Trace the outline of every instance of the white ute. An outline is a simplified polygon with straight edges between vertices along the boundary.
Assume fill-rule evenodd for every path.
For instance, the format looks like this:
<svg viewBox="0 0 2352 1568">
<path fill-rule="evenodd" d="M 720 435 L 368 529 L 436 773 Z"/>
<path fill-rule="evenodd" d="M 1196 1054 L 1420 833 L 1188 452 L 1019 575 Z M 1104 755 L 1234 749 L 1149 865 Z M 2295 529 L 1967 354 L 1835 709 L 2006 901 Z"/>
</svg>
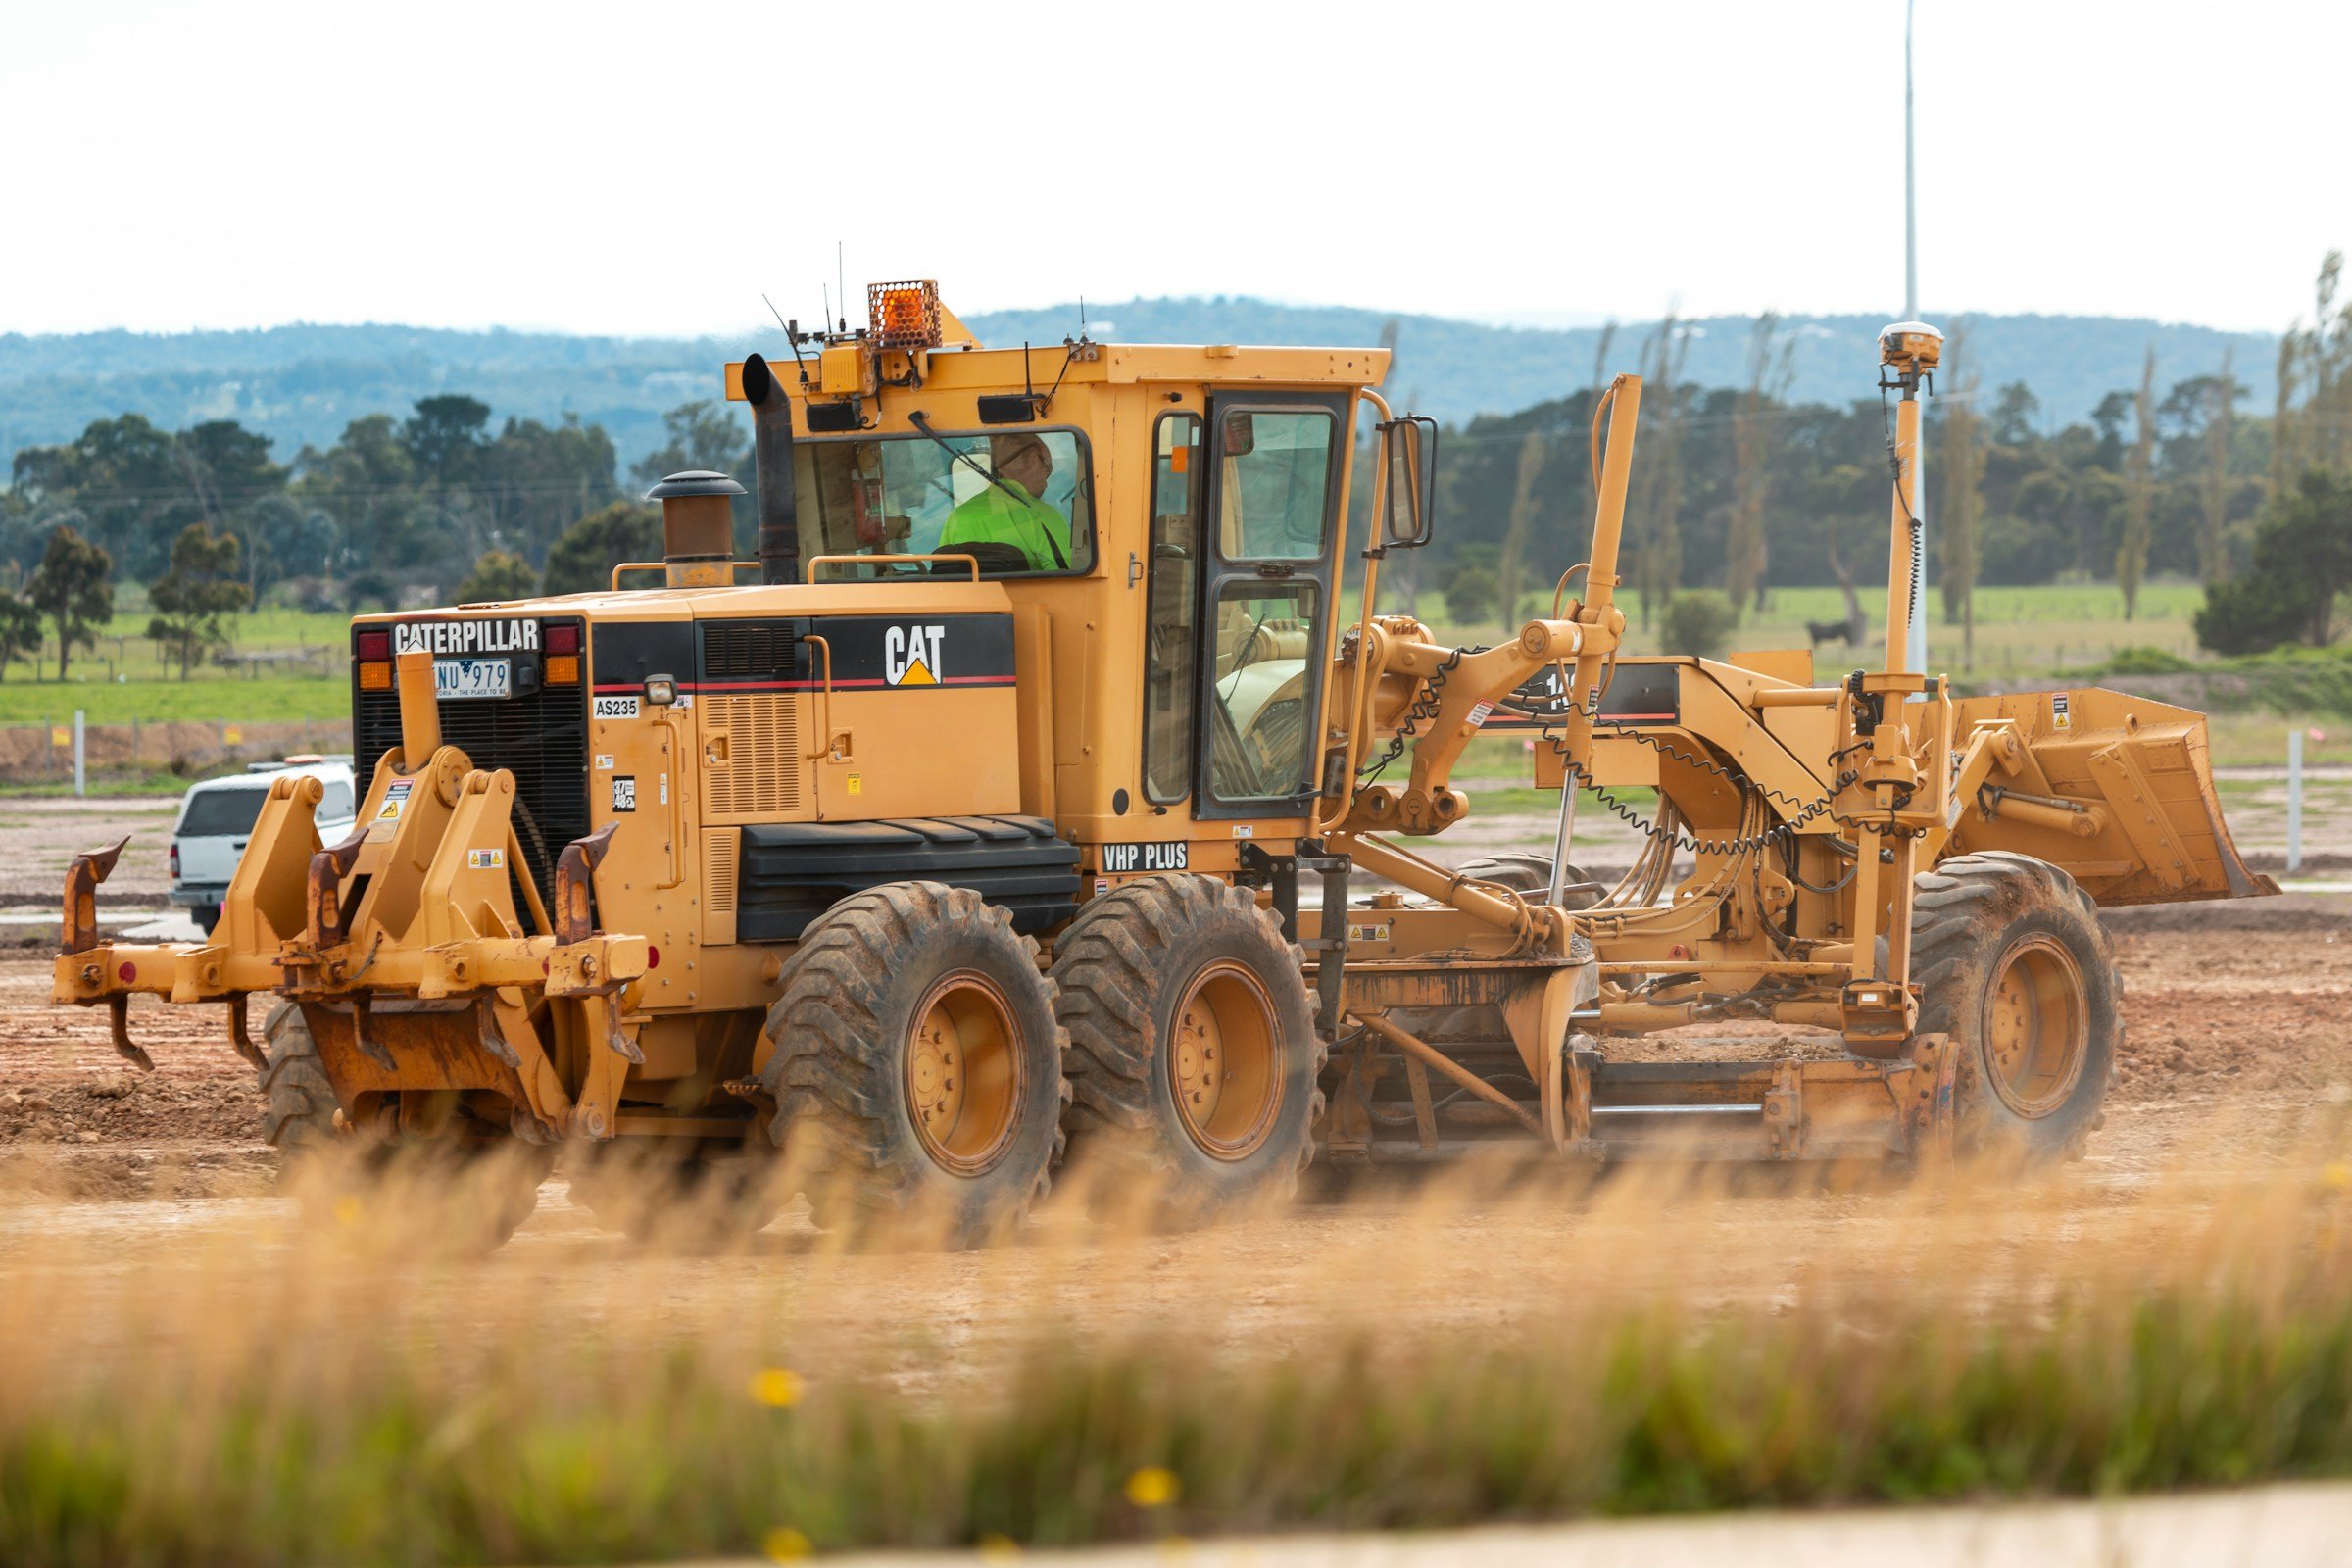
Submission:
<svg viewBox="0 0 2352 1568">
<path fill-rule="evenodd" d="M 198 926 L 209 935 L 219 920 L 221 903 L 272 779 L 288 775 L 309 775 L 320 779 L 325 790 L 315 816 L 322 844 L 332 844 L 349 835 L 357 809 L 352 757 L 304 756 L 250 764 L 247 772 L 200 782 L 187 790 L 173 827 L 169 854 L 172 904 L 189 908 Z"/>
</svg>

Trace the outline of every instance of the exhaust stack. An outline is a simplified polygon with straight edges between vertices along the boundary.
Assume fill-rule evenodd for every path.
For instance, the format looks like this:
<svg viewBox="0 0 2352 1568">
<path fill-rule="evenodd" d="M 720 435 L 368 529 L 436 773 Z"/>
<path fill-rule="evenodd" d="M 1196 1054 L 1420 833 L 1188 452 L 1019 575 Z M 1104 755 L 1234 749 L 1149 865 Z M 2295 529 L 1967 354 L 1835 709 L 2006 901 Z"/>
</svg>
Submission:
<svg viewBox="0 0 2352 1568">
<path fill-rule="evenodd" d="M 667 586 L 677 588 L 731 586 L 733 550 L 732 498 L 745 493 L 740 484 L 713 470 L 690 470 L 667 476 L 647 493 L 646 500 L 661 502 L 663 519 L 663 558 L 667 572 Z"/>
<path fill-rule="evenodd" d="M 798 582 L 801 570 L 791 399 L 781 389 L 763 357 L 755 353 L 746 360 L 742 371 L 742 387 L 753 412 L 759 522 L 758 551 L 764 582 L 772 585 Z"/>
</svg>

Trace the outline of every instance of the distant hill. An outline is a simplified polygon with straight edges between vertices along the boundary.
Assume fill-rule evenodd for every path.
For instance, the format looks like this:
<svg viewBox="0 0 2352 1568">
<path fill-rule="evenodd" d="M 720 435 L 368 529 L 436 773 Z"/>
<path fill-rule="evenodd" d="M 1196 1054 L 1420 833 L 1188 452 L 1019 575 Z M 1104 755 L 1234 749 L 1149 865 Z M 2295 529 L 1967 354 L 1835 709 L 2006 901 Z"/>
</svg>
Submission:
<svg viewBox="0 0 2352 1568">
<path fill-rule="evenodd" d="M 459 390 L 486 400 L 497 414 L 555 421 L 568 413 L 607 428 L 626 464 L 662 443 L 661 415 L 681 402 L 718 394 L 720 365 L 755 348 L 775 349 L 774 330 L 735 338 L 661 339 L 458 331 L 391 325 L 299 325 L 248 331 L 152 334 L 0 335 L 0 464 L 22 447 L 67 441 L 92 420 L 134 410 L 170 428 L 225 416 L 271 435 L 281 462 L 307 444 L 330 443 L 350 419 L 372 412 L 404 413 L 418 397 Z M 1390 391 L 1446 421 L 1525 408 L 1590 382 L 1602 329 L 1518 329 L 1425 316 L 1220 298 L 1091 303 L 1086 311 L 1091 334 L 1104 341 L 1375 345 L 1393 318 L 1398 357 Z M 2218 369 L 2226 347 L 2258 408 L 2272 398 L 2276 336 L 2103 317 L 1979 316 L 1969 318 L 1984 386 L 2027 381 L 2052 423 L 2083 418 L 2107 392 L 2136 386 L 2144 353 L 2156 348 L 2160 386 Z M 1836 403 L 1870 395 L 1877 317 L 1791 318 L 1795 399 Z M 1717 387 L 1741 383 L 1751 323 L 1744 318 L 1690 320 L 1686 378 Z M 1073 306 L 966 317 L 985 343 L 1056 342 L 1079 327 Z M 1616 331 L 1607 369 L 1636 368 L 1649 323 L 1628 323 Z"/>
<path fill-rule="evenodd" d="M 1145 299 L 1086 308 L 1091 336 L 1109 341 L 1372 345 L 1395 320 L 1397 358 L 1387 390 L 1445 421 L 1518 411 L 1592 382 L 1603 328 L 1535 329 L 1348 308 L 1282 306 L 1254 299 Z M 2232 372 L 2262 407 L 2274 397 L 2277 336 L 2112 317 L 1966 316 L 1980 381 L 1986 391 L 2020 379 L 2035 391 L 2045 417 L 2059 424 L 2086 418 L 2108 391 L 2137 388 L 2147 349 L 2158 353 L 2159 395 L 2175 381 L 2219 370 L 2225 349 L 2234 349 Z M 1788 317 L 1784 323 L 1794 335 L 1792 399 L 1837 405 L 1873 394 L 1880 316 Z M 1705 386 L 1744 385 L 1752 318 L 1717 317 L 1690 320 L 1684 379 Z M 1057 341 L 1077 328 L 1078 310 L 1069 306 L 965 318 L 985 342 Z M 1653 322 L 1628 322 L 1615 329 L 1607 371 L 1637 370 Z M 1954 318 L 1932 318 L 1948 331 Z"/>
</svg>

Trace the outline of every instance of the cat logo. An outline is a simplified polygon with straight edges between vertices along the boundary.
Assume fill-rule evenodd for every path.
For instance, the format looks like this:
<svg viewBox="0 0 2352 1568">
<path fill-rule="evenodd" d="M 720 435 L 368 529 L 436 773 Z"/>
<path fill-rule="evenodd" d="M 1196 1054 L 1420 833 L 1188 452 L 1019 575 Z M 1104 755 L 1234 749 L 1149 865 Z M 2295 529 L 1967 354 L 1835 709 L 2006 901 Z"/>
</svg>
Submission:
<svg viewBox="0 0 2352 1568">
<path fill-rule="evenodd" d="M 944 637 L 944 624 L 921 625 L 890 626 L 884 636 L 884 673 L 887 684 L 893 687 L 938 685 L 941 677 L 941 650 Z"/>
</svg>

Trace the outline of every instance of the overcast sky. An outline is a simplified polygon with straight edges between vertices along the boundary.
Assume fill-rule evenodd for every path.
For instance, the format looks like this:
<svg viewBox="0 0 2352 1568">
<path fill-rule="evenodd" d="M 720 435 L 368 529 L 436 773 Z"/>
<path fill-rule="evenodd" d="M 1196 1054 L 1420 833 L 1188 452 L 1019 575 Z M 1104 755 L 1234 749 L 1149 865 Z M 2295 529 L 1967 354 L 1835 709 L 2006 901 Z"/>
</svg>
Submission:
<svg viewBox="0 0 2352 1568">
<path fill-rule="evenodd" d="M 844 241 L 850 281 L 934 275 L 961 311 L 1215 292 L 1533 322 L 1778 310 L 1893 316 L 1902 304 L 1902 0 L 1486 5 L 1247 4 L 589 3 L 353 5 L 25 0 L 0 21 L 0 149 L 6 149 L 0 332 L 374 321 L 647 334 L 744 330 L 764 317 L 760 294 L 809 319 Z M 2338 75 L 2352 37 L 2352 6 L 2320 4 L 1919 0 L 1921 310 L 2115 314 L 2273 330 L 2305 310 L 2322 252 L 2352 243 Z"/>
</svg>

